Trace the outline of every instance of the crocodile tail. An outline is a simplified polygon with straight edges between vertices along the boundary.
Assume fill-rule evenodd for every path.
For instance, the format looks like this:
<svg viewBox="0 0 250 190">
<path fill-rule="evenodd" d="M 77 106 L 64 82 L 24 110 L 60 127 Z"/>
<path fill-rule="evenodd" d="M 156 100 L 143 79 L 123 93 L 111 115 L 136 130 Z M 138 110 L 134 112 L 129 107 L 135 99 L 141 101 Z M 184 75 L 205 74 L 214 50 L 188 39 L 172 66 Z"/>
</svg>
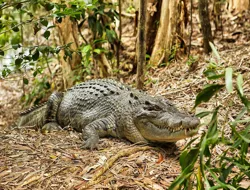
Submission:
<svg viewBox="0 0 250 190">
<path fill-rule="evenodd" d="M 34 106 L 31 108 L 25 111 L 20 113 L 20 120 L 18 125 L 19 127 L 24 126 L 36 126 L 37 128 L 41 128 L 45 123 L 46 114 L 47 108 L 47 101 L 46 103 L 36 106 Z"/>
</svg>

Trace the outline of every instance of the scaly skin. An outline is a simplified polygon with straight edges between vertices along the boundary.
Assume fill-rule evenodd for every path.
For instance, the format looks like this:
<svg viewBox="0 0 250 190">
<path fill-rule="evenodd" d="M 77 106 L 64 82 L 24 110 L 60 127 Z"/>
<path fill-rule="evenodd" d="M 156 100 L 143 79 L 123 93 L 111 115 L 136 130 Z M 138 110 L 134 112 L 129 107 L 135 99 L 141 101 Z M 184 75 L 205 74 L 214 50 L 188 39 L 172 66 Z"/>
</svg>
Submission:
<svg viewBox="0 0 250 190">
<path fill-rule="evenodd" d="M 40 113 L 33 114 L 34 110 L 25 112 L 22 117 L 20 125 L 34 124 L 39 126 L 43 126 L 42 129 L 50 131 L 52 129 L 69 126 L 73 128 L 77 131 L 82 132 L 84 141 L 83 147 L 92 149 L 96 147 L 100 137 L 110 135 L 114 137 L 125 138 L 135 143 L 160 142 L 173 142 L 193 135 L 197 133 L 199 124 L 199 118 L 179 112 L 167 99 L 160 97 L 153 97 L 144 92 L 131 88 L 128 86 L 110 79 L 99 79 L 92 80 L 76 85 L 63 94 L 61 93 L 53 93 Z M 29 120 L 28 118 L 36 118 L 37 122 L 23 122 Z"/>
</svg>

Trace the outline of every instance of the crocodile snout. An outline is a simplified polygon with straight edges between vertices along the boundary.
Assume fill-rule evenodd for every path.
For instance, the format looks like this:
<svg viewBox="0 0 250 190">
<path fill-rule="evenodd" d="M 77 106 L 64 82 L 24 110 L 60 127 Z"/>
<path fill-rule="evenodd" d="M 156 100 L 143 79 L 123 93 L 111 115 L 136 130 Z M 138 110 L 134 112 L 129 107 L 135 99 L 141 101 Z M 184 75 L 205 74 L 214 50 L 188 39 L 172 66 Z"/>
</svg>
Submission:
<svg viewBox="0 0 250 190">
<path fill-rule="evenodd" d="M 182 124 L 183 128 L 195 128 L 200 124 L 200 120 L 196 117 L 186 117 L 182 120 Z"/>
</svg>

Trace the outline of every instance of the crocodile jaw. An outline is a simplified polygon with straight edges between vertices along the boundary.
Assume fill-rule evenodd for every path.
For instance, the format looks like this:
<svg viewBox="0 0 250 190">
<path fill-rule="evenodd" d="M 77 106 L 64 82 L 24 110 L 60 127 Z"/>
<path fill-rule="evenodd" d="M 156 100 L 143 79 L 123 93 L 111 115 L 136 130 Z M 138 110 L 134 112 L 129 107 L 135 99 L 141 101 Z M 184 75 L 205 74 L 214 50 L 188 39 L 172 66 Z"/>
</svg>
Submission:
<svg viewBox="0 0 250 190">
<path fill-rule="evenodd" d="M 139 130 L 143 137 L 149 141 L 156 142 L 175 142 L 182 139 L 193 136 L 193 135 L 197 134 L 199 128 L 197 127 L 199 126 L 195 126 L 188 128 L 184 128 L 181 126 L 175 129 L 174 128 L 166 127 L 159 127 L 154 124 L 150 122 L 144 122 L 142 123 L 137 125 L 138 130 Z"/>
</svg>

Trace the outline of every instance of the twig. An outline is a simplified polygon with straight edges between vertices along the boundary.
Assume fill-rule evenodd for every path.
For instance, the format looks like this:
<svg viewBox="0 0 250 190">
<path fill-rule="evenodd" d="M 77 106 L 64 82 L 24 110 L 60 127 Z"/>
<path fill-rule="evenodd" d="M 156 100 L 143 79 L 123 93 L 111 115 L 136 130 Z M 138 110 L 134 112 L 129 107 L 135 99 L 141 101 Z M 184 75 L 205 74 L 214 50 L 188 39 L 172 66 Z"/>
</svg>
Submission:
<svg viewBox="0 0 250 190">
<path fill-rule="evenodd" d="M 149 146 L 144 146 L 142 147 L 134 147 L 132 148 L 119 151 L 116 155 L 114 155 L 110 158 L 109 158 L 104 166 L 98 170 L 96 172 L 93 176 L 91 180 L 87 183 L 83 183 L 76 186 L 74 187 L 77 188 L 78 190 L 80 189 L 84 189 L 89 188 L 89 187 L 94 185 L 100 182 L 100 180 L 98 178 L 106 172 L 119 158 L 123 157 L 128 156 L 135 153 L 139 151 L 143 151 L 148 150 L 153 148 Z"/>
<path fill-rule="evenodd" d="M 28 20 L 24 22 L 20 22 L 20 23 L 14 26 L 9 29 L 2 32 L 0 32 L 0 34 L 3 34 L 12 30 L 14 29 L 12 28 L 15 28 L 23 24 L 26 24 L 32 22 L 32 18 L 31 20 Z"/>
<path fill-rule="evenodd" d="M 17 2 L 9 4 L 5 3 L 7 4 L 5 4 L 1 7 L 0 8 L 2 10 L 12 6 L 16 6 L 14 5 L 25 3 L 30 1 L 32 0 L 25 0 L 27 1 Z"/>
<path fill-rule="evenodd" d="M 78 28 L 78 32 L 83 40 L 84 40 L 85 44 L 88 44 L 87 40 L 85 39 L 81 32 L 81 28 L 80 30 L 81 27 L 80 26 L 76 27 Z"/>
<path fill-rule="evenodd" d="M 56 175 L 69 168 L 69 166 L 67 166 L 53 173 L 49 176 L 43 179 L 39 180 L 36 181 L 33 185 L 38 183 L 41 182 L 42 182 Z"/>
<path fill-rule="evenodd" d="M 47 55 L 45 58 L 47 67 L 49 71 L 51 79 L 52 81 L 53 78 L 51 69 L 49 65 Z"/>
</svg>

